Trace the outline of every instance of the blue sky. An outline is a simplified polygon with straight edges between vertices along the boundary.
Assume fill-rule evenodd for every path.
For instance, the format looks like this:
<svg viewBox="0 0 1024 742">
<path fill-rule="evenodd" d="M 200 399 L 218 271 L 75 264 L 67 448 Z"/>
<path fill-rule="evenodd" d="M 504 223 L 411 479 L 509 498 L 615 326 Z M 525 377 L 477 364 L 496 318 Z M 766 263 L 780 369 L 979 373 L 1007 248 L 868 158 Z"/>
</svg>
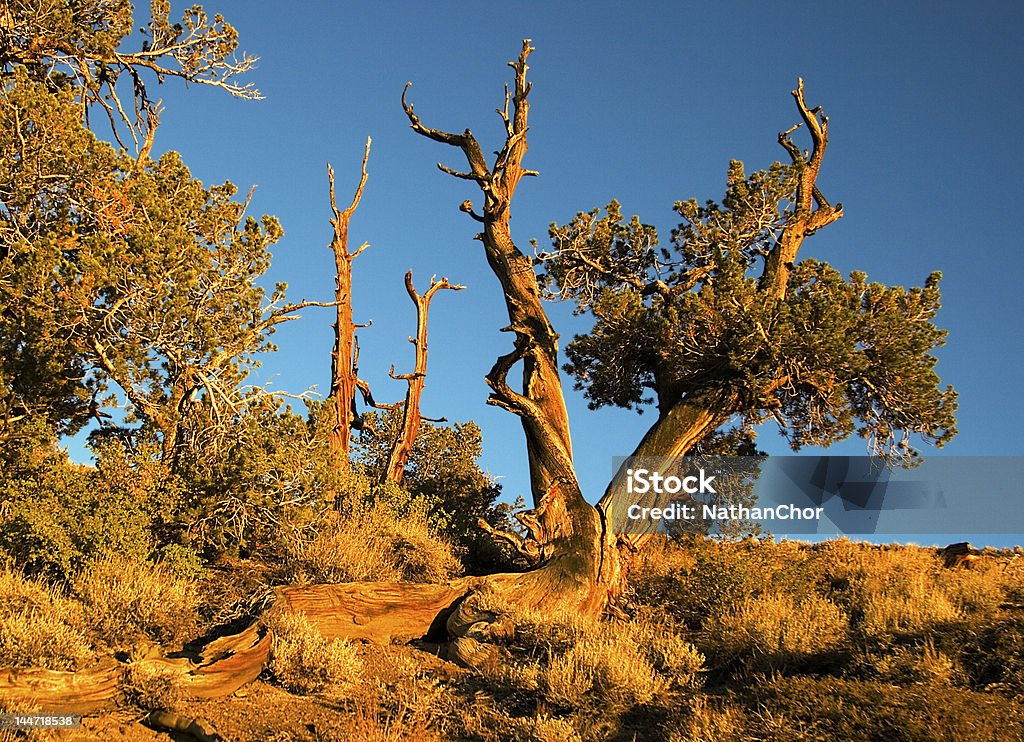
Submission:
<svg viewBox="0 0 1024 742">
<path fill-rule="evenodd" d="M 502 298 L 459 202 L 478 197 L 471 184 L 439 173 L 434 162 L 460 166 L 459 152 L 413 135 L 398 103 L 404 82 L 413 81 L 410 99 L 427 125 L 458 131 L 470 127 L 488 151 L 500 147 L 501 127 L 495 111 L 524 36 L 533 39 L 530 150 L 525 164 L 542 174 L 522 183 L 513 206 L 513 235 L 525 250 L 531 237 L 545 244 L 548 224 L 615 199 L 669 237 L 675 200 L 720 198 L 730 157 L 756 169 L 784 157 L 775 135 L 797 120 L 790 92 L 798 75 L 805 78 L 808 100 L 831 116 L 831 143 L 819 183 L 829 200 L 843 202 L 846 216 L 806 242 L 803 253 L 890 284 L 920 284 L 932 269 L 943 270 L 944 307 L 937 321 L 950 332 L 938 371 L 961 392 L 960 435 L 942 454 L 1020 455 L 1022 268 L 1019 225 L 1024 147 L 1021 142 L 1024 5 L 1017 3 L 506 3 L 280 3 L 235 1 L 207 3 L 239 29 L 242 48 L 262 58 L 251 77 L 267 99 L 251 103 L 195 86 L 153 87 L 167 107 L 155 150 L 178 149 L 201 181 L 257 185 L 251 211 L 278 215 L 285 229 L 268 280 L 288 282 L 290 299 L 330 300 L 334 289 L 325 167 L 331 161 L 337 173 L 340 200 L 348 200 L 357 180 L 364 139 L 373 136 L 369 183 L 351 227 L 352 243 L 373 245 L 355 263 L 354 316 L 374 326 L 360 332 L 361 370 L 380 400 L 400 399 L 404 384 L 387 380 L 387 369 L 410 370 L 415 313 L 402 284 L 410 267 L 421 290 L 433 273 L 466 285 L 467 291 L 439 293 L 431 308 L 429 365 L 423 414 L 478 422 L 484 431 L 485 469 L 500 479 L 508 496 L 528 495 L 525 447 L 517 419 L 486 404 L 485 372 L 509 346 Z M 610 475 L 612 456 L 629 454 L 654 417 L 620 410 L 588 411 L 580 393 L 569 393 L 579 478 L 589 499 L 597 499 Z M 261 375 L 288 392 L 327 388 L 332 337 L 329 310 L 310 310 L 275 336 L 281 351 L 266 358 Z M 564 342 L 588 326 L 565 306 L 549 307 Z M 788 451 L 771 430 L 759 442 L 770 453 Z M 863 454 L 859 439 L 832 449 L 837 453 Z"/>
</svg>

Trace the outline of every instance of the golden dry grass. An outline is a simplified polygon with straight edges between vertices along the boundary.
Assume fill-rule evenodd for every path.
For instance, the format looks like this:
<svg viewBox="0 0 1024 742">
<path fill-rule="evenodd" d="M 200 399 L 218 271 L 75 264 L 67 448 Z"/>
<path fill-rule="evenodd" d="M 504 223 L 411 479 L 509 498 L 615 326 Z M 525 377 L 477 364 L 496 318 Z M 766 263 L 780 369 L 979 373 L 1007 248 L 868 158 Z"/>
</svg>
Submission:
<svg viewBox="0 0 1024 742">
<path fill-rule="evenodd" d="M 84 616 L 81 605 L 64 597 L 53 588 L 39 581 L 26 578 L 8 569 L 1 569 L 0 574 L 0 666 L 19 667 L 41 667 L 54 670 L 74 670 L 86 663 L 94 654 L 83 628 Z"/>
<path fill-rule="evenodd" d="M 339 639 L 325 639 L 310 621 L 300 614 L 290 613 L 277 613 L 268 618 L 269 625 L 274 634 L 269 667 L 271 674 L 285 687 L 292 692 L 304 695 L 330 690 L 333 695 L 344 695 L 359 682 L 362 671 L 362 663 L 352 643 Z"/>
<path fill-rule="evenodd" d="M 201 596 L 195 581 L 171 575 L 157 566 L 120 557 L 107 557 L 88 564 L 72 583 L 72 591 L 84 608 L 87 624 L 96 638 L 111 648 L 129 647 L 144 638 L 166 645 L 173 645 L 192 637 L 198 626 Z"/>
<path fill-rule="evenodd" d="M 326 513 L 312 538 L 298 540 L 289 545 L 291 569 L 297 580 L 318 583 L 338 583 L 352 581 L 387 581 L 442 582 L 458 574 L 462 567 L 450 543 L 431 531 L 425 515 L 415 510 L 399 518 L 384 504 L 358 509 L 348 517 L 343 518 L 337 513 Z"/>
<path fill-rule="evenodd" d="M 778 669 L 810 657 L 834 650 L 847 643 L 850 620 L 840 608 L 825 598 L 813 595 L 799 601 L 787 595 L 770 594 L 744 600 L 726 612 L 713 616 L 706 626 L 702 641 L 705 651 L 712 652 L 719 661 L 729 663 L 741 660 L 748 668 L 760 671 Z"/>
</svg>

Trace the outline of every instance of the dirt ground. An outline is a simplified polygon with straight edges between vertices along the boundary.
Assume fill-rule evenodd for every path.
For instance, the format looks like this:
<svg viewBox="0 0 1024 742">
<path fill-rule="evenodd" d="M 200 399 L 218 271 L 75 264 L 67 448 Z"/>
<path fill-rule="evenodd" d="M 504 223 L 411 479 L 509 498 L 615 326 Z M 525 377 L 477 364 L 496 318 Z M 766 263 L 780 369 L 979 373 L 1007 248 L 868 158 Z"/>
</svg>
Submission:
<svg viewBox="0 0 1024 742">
<path fill-rule="evenodd" d="M 438 680 L 453 680 L 463 676 L 463 671 L 420 650 L 403 646 L 381 647 L 364 646 L 359 649 L 367 671 L 361 686 L 343 697 L 294 695 L 279 687 L 259 679 L 227 697 L 207 700 L 184 700 L 175 702 L 170 710 L 182 720 L 194 720 L 205 730 L 229 742 L 324 742 L 338 740 L 437 739 L 439 735 L 424 728 L 416 729 L 412 718 L 418 711 L 410 704 L 405 708 L 387 708 L 381 704 L 381 695 L 424 681 L 428 685 Z M 146 723 L 146 714 L 136 709 L 113 709 L 83 717 L 80 729 L 39 737 L 77 742 L 104 740 L 115 742 L 148 742 L 171 739 L 187 742 L 202 738 L 188 733 L 152 728 Z"/>
</svg>

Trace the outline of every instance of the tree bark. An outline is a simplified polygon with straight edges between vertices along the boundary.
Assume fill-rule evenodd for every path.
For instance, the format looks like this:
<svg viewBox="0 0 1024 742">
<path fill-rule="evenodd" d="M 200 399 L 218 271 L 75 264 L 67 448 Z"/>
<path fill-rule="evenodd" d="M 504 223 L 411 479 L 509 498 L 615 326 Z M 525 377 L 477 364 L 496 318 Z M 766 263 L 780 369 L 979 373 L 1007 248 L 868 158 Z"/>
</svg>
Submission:
<svg viewBox="0 0 1024 742">
<path fill-rule="evenodd" d="M 417 311 L 417 332 L 415 338 L 408 338 L 415 348 L 415 365 L 412 373 L 395 375 L 393 365 L 390 372 L 391 378 L 405 380 L 407 384 L 407 391 L 402 411 L 402 416 L 399 434 L 390 452 L 384 475 L 384 480 L 400 483 L 403 478 L 406 465 L 419 431 L 421 421 L 420 402 L 425 382 L 428 349 L 427 342 L 427 328 L 429 305 L 434 295 L 441 289 L 462 290 L 463 286 L 450 284 L 446 277 L 437 283 L 432 277 L 428 290 L 421 296 L 416 290 L 412 281 L 412 270 L 405 275 L 406 289 Z"/>
<path fill-rule="evenodd" d="M 643 458 L 668 458 L 685 456 L 704 438 L 715 430 L 740 408 L 739 395 L 734 391 L 713 388 L 708 390 L 691 394 L 670 409 L 652 426 L 630 456 L 617 471 L 597 506 L 604 515 L 611 533 L 616 535 L 618 544 L 633 550 L 641 548 L 658 530 L 657 522 L 649 519 L 630 521 L 627 516 L 628 508 L 635 503 L 643 507 L 655 507 L 665 504 L 654 501 L 657 496 L 652 492 L 642 495 L 627 492 L 626 484 L 627 470 L 633 460 Z"/>
<path fill-rule="evenodd" d="M 365 243 L 351 252 L 348 246 L 349 222 L 360 201 L 367 178 L 367 164 L 371 141 L 368 137 L 366 144 L 359 184 L 349 206 L 341 211 L 336 204 L 334 171 L 328 164 L 329 191 L 332 213 L 333 236 L 330 245 L 335 260 L 336 272 L 335 298 L 336 314 L 334 326 L 335 341 L 331 356 L 332 363 L 329 405 L 335 417 L 329 439 L 329 446 L 336 463 L 344 464 L 347 460 L 350 447 L 351 429 L 356 416 L 355 397 L 359 382 L 357 378 L 355 332 L 358 327 L 353 321 L 352 304 L 352 262 L 369 245 Z"/>
</svg>

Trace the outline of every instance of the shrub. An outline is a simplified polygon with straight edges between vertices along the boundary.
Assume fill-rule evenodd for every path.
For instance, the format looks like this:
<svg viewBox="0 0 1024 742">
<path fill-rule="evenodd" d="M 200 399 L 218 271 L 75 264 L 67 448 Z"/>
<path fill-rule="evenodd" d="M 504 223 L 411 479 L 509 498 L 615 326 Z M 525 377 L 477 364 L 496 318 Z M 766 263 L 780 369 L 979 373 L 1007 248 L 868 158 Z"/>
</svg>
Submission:
<svg viewBox="0 0 1024 742">
<path fill-rule="evenodd" d="M 278 682 L 291 691 L 304 695 L 320 692 L 331 687 L 338 691 L 346 690 L 357 682 L 362 671 L 362 664 L 352 643 L 338 639 L 328 640 L 321 635 L 304 615 L 293 613 L 279 613 L 268 616 L 268 623 L 274 634 L 269 669 Z"/>
<path fill-rule="evenodd" d="M 744 715 L 742 710 L 730 706 L 718 707 L 709 703 L 705 697 L 698 696 L 691 701 L 687 715 L 669 726 L 667 737 L 668 742 L 716 742 L 720 740 L 743 739 Z"/>
<path fill-rule="evenodd" d="M 178 578 L 188 580 L 195 580 L 200 578 L 204 572 L 203 561 L 200 555 L 190 547 L 171 542 L 158 551 L 157 561 L 162 571 L 173 578 Z"/>
<path fill-rule="evenodd" d="M 193 407 L 187 425 L 194 437 L 175 463 L 185 490 L 182 507 L 174 515 L 176 529 L 188 532 L 177 537 L 205 553 L 249 556 L 271 545 L 293 526 L 301 528 L 334 485 L 337 473 L 329 453 L 325 429 L 321 435 L 315 419 L 306 420 L 288 407 L 280 410 L 281 398 L 255 391 L 244 399 L 244 412 L 226 423 L 208 418 L 216 413 L 208 406 Z"/>
<path fill-rule="evenodd" d="M 692 688 L 700 685 L 705 658 L 693 645 L 683 639 L 672 627 L 651 620 L 645 613 L 640 613 L 632 624 L 628 626 L 631 638 L 658 673 L 666 678 L 677 688 Z"/>
<path fill-rule="evenodd" d="M 579 708 L 592 699 L 600 705 L 626 707 L 648 703 L 669 685 L 667 679 L 656 672 L 652 663 L 637 644 L 628 628 L 620 625 L 593 624 L 563 653 L 551 653 L 539 675 L 540 689 L 547 700 L 560 707 Z"/>
<path fill-rule="evenodd" d="M 520 742 L 581 742 L 582 738 L 573 726 L 567 720 L 546 716 L 538 716 L 533 718 L 521 719 L 515 719 L 508 738 Z"/>
<path fill-rule="evenodd" d="M 352 581 L 387 581 L 442 582 L 459 573 L 461 566 L 450 543 L 434 533 L 422 511 L 412 508 L 403 514 L 388 503 L 381 502 L 365 507 L 353 507 L 346 516 L 331 511 L 322 516 L 311 538 L 298 538 L 288 546 L 291 573 L 316 582 L 336 583 Z"/>
<path fill-rule="evenodd" d="M 53 589 L 40 582 L 25 578 L 8 568 L 0 569 L 0 667 L 40 667 L 55 670 L 75 670 L 82 666 L 92 655 L 90 643 L 82 630 L 83 615 L 79 605 L 61 596 Z"/>
<path fill-rule="evenodd" d="M 992 613 L 1007 599 L 1012 588 L 1012 577 L 1004 571 L 1003 565 L 984 559 L 968 569 L 947 569 L 940 577 L 942 588 L 956 608 L 966 614 Z"/>
<path fill-rule="evenodd" d="M 798 602 L 786 595 L 767 595 L 756 598 L 746 599 L 733 609 L 713 617 L 706 626 L 703 640 L 704 648 L 726 664 L 739 661 L 749 669 L 757 671 L 769 671 L 803 661 L 810 657 L 836 649 L 846 642 L 848 635 L 848 618 L 838 607 L 826 599 L 813 596 Z"/>
<path fill-rule="evenodd" d="M 763 547 L 756 541 L 737 543 L 720 542 L 698 536 L 690 536 L 664 543 L 655 553 L 643 557 L 633 580 L 638 599 L 645 604 L 657 607 L 694 630 L 699 628 L 707 618 L 765 590 L 770 582 L 772 571 L 767 564 L 769 546 Z"/>
<path fill-rule="evenodd" d="M 143 710 L 150 711 L 168 709 L 181 697 L 180 672 L 169 667 L 139 663 L 130 665 L 125 676 L 122 687 L 126 700 Z"/>
<path fill-rule="evenodd" d="M 16 562 L 26 573 L 43 575 L 56 581 L 68 581 L 89 559 L 115 554 L 138 560 L 145 559 L 155 544 L 153 530 L 155 514 L 163 508 L 162 500 L 173 497 L 173 489 L 159 467 L 142 452 L 129 457 L 119 443 L 109 443 L 99 446 L 97 468 L 74 464 L 48 434 L 28 432 L 24 438 L 17 438 L 0 447 L 0 504 L 0 549 Z"/>
<path fill-rule="evenodd" d="M 882 656 L 875 657 L 873 664 L 880 679 L 896 684 L 905 685 L 920 683 L 955 684 L 960 678 L 962 674 L 957 661 L 938 649 L 933 641 L 927 640 L 920 646 L 896 647 Z"/>
<path fill-rule="evenodd" d="M 73 580 L 72 589 L 85 608 L 88 624 L 100 640 L 112 648 L 122 647 L 144 637 L 163 644 L 180 641 L 196 628 L 201 597 L 193 580 L 173 576 L 159 567 L 143 561 L 136 561 L 118 557 L 107 557 L 91 563 Z"/>
<path fill-rule="evenodd" d="M 879 548 L 853 544 L 846 541 L 836 541 L 823 546 L 821 553 L 826 563 L 823 568 L 832 587 L 831 597 L 846 608 L 856 629 L 866 638 L 887 641 L 894 636 L 902 634 L 918 634 L 937 624 L 957 619 L 961 613 L 950 594 L 947 581 L 950 571 L 943 569 L 933 552 L 915 547 L 887 547 Z"/>
</svg>

